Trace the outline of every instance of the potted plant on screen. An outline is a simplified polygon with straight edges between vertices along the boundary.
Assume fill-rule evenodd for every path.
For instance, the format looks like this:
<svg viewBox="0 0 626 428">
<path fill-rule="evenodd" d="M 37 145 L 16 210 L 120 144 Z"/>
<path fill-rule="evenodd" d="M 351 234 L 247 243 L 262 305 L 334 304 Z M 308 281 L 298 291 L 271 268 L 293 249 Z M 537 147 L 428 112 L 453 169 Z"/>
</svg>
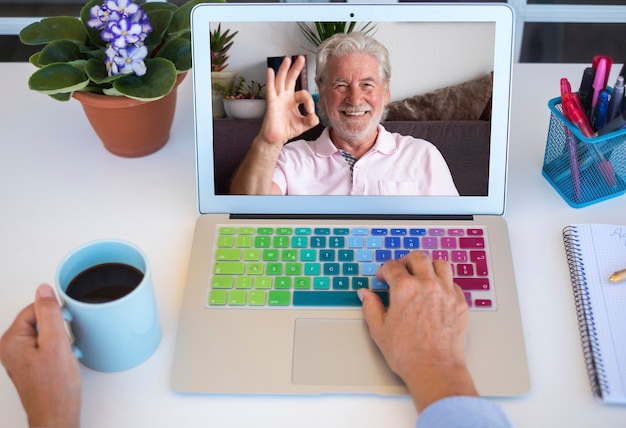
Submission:
<svg viewBox="0 0 626 428">
<path fill-rule="evenodd" d="M 218 83 L 214 85 L 221 95 L 223 99 L 225 112 L 228 117 L 232 119 L 258 119 L 264 116 L 266 108 L 265 89 L 265 85 L 253 80 L 247 83 L 244 77 L 239 77 L 236 83 L 230 88 L 224 86 Z"/>
<path fill-rule="evenodd" d="M 206 2 L 202 0 L 191 0 L 179 7 L 169 2 L 135 2 L 131 0 L 91 0 L 84 5 L 78 17 L 62 16 L 45 18 L 26 27 L 20 33 L 20 40 L 26 45 L 41 45 L 42 49 L 28 60 L 37 68 L 28 81 L 29 88 L 61 101 L 69 101 L 72 97 L 80 101 L 90 122 L 107 149 L 116 154 L 130 157 L 146 155 L 160 149 L 168 140 L 176 102 L 176 88 L 191 67 L 190 11 L 196 4 Z M 102 125 L 97 115 L 100 110 L 111 114 Z M 130 128 L 123 127 L 127 121 Z M 143 140 L 147 141 L 147 146 L 142 145 Z"/>
<path fill-rule="evenodd" d="M 351 22 L 341 21 L 339 22 L 317 22 L 309 23 L 299 22 L 297 23 L 304 37 L 315 49 L 325 40 L 340 32 L 346 34 L 354 31 L 358 31 L 367 34 L 375 33 L 376 25 L 371 22 L 364 23 L 357 26 L 357 22 Z"/>
<path fill-rule="evenodd" d="M 222 32 L 221 23 L 218 27 L 211 31 L 210 36 L 211 64 L 211 77 L 213 85 L 212 103 L 213 111 L 213 117 L 220 118 L 225 117 L 225 112 L 222 97 L 222 90 L 218 89 L 217 85 L 230 91 L 234 83 L 236 72 L 228 71 L 224 71 L 228 66 L 228 62 L 229 56 L 228 52 L 234 43 L 233 39 L 237 35 L 238 31 L 231 33 L 229 28 Z"/>
</svg>

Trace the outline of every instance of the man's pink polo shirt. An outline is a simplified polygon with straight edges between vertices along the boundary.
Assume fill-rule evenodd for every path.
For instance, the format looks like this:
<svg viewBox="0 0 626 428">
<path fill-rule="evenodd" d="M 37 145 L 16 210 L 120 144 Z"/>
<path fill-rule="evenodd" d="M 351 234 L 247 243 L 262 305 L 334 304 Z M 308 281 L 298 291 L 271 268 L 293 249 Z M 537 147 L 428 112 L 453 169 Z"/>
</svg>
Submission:
<svg viewBox="0 0 626 428">
<path fill-rule="evenodd" d="M 379 125 L 379 133 L 375 145 L 355 163 L 352 176 L 349 165 L 330 139 L 328 127 L 316 141 L 297 140 L 284 146 L 273 175 L 273 180 L 279 187 L 283 194 L 298 195 L 458 195 L 448 167 L 442 155 L 433 144 L 424 140 L 389 132 Z"/>
</svg>

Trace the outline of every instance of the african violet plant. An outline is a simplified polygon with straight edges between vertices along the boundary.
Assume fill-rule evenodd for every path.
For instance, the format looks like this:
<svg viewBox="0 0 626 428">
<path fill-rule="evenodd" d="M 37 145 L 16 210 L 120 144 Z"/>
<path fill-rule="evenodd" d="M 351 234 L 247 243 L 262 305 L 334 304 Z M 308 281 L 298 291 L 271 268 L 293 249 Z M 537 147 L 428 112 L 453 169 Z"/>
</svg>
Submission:
<svg viewBox="0 0 626 428">
<path fill-rule="evenodd" d="M 57 100 L 68 101 L 74 91 L 85 91 L 115 96 L 122 95 L 144 101 L 156 100 L 168 94 L 174 86 L 178 74 L 191 69 L 190 14 L 192 7 L 205 0 L 191 0 L 179 7 L 169 2 L 147 2 L 140 5 L 130 0 L 91 0 L 83 6 L 79 18 L 65 16 L 45 18 L 26 27 L 20 33 L 20 40 L 26 45 L 45 45 L 42 50 L 31 56 L 30 62 L 38 68 L 29 79 L 29 88 L 48 95 Z M 224 0 L 211 0 L 218 3 Z"/>
</svg>

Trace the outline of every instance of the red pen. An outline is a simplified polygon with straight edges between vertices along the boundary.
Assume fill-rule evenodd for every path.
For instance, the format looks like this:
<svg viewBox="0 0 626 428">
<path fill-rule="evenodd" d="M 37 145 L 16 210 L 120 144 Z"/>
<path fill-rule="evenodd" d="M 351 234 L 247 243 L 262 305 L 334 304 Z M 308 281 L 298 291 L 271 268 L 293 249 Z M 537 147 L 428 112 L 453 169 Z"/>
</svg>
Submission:
<svg viewBox="0 0 626 428">
<path fill-rule="evenodd" d="M 580 131 L 585 137 L 589 138 L 593 137 L 594 133 L 589 123 L 585 114 L 581 103 L 577 95 L 571 92 L 571 86 L 569 82 L 565 77 L 560 80 L 562 110 L 566 119 L 578 127 Z"/>
<path fill-rule="evenodd" d="M 573 98 L 577 98 L 577 96 L 571 92 L 571 85 L 567 78 L 561 78 L 560 83 L 561 102 L 563 115 L 571 122 L 570 115 L 570 110 L 574 102 Z"/>
<path fill-rule="evenodd" d="M 561 96 L 562 98 L 568 96 L 572 93 L 571 89 L 571 85 L 567 78 L 561 78 L 560 81 L 560 88 Z"/>
<path fill-rule="evenodd" d="M 571 97 L 571 85 L 567 78 L 561 78 L 560 83 L 561 103 L 562 107 L 562 111 L 565 117 L 569 120 L 569 114 L 567 110 L 570 103 L 565 100 Z"/>
<path fill-rule="evenodd" d="M 582 134 L 587 138 L 591 138 L 595 135 L 584 113 L 580 110 L 576 104 L 572 102 L 567 108 L 569 116 L 569 120 L 575 125 L 576 125 Z"/>
</svg>

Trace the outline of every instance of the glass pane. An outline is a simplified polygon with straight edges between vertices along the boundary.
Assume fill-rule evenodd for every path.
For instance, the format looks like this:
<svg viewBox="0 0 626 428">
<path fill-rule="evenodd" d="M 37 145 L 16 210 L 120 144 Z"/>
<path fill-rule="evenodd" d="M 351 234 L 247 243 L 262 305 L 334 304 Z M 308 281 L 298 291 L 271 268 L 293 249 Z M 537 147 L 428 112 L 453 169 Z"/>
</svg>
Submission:
<svg viewBox="0 0 626 428">
<path fill-rule="evenodd" d="M 0 0 L 0 16 L 5 17 L 23 17 L 56 16 L 61 15 L 78 16 L 80 11 L 86 0 L 65 0 L 61 2 L 43 2 L 31 1 L 7 2 Z"/>
<path fill-rule="evenodd" d="M 527 0 L 527 4 L 546 4 L 569 5 L 625 5 L 626 1 L 622 0 Z"/>
<path fill-rule="evenodd" d="M 626 24 L 618 23 L 526 23 L 524 26 L 523 39 L 520 57 L 520 62 L 590 63 L 594 55 L 610 55 L 616 63 L 623 63 L 626 59 L 624 49 L 624 34 L 626 34 Z"/>
<path fill-rule="evenodd" d="M 17 35 L 0 35 L 0 62 L 26 62 L 30 56 L 41 49 L 41 47 L 35 46 L 27 46 L 22 44 Z"/>
</svg>

